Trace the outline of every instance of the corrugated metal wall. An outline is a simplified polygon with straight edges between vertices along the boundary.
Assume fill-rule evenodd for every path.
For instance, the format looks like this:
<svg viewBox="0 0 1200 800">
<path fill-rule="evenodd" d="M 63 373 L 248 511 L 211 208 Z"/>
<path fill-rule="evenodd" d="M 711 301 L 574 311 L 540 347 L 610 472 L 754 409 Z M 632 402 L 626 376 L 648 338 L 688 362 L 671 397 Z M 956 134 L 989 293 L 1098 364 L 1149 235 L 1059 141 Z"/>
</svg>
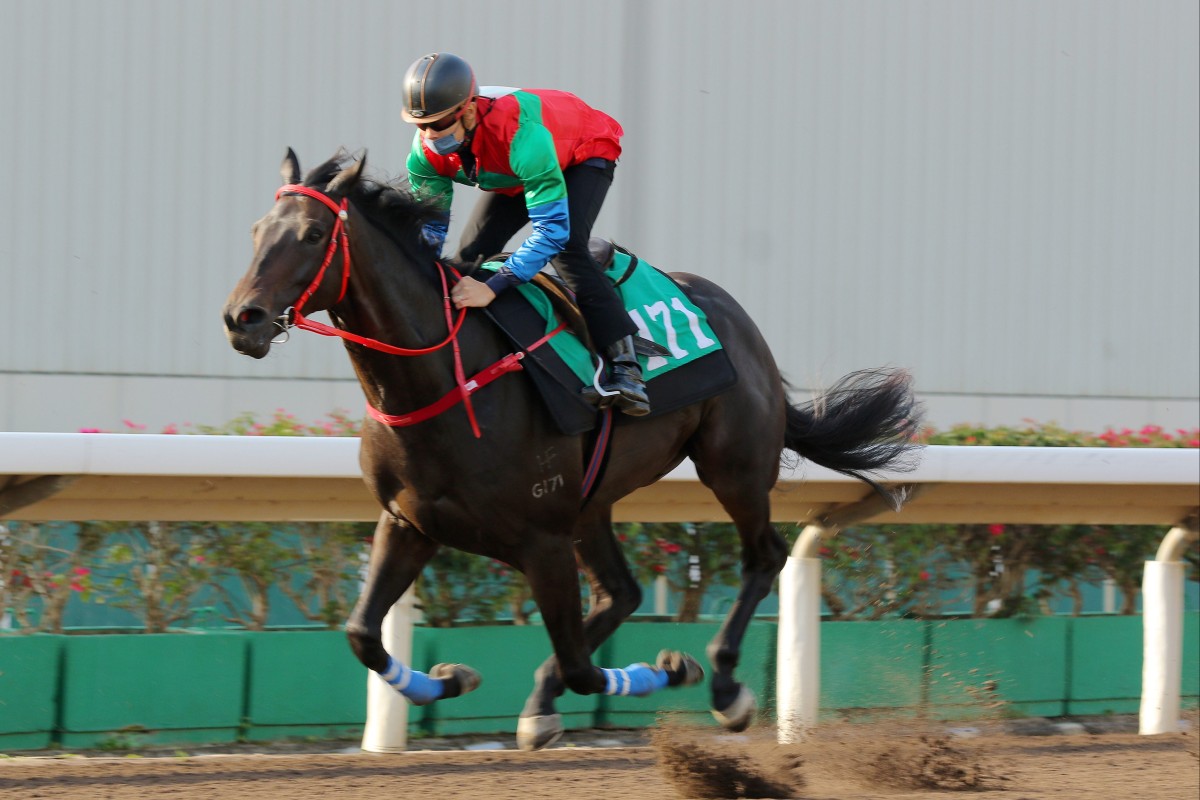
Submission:
<svg viewBox="0 0 1200 800">
<path fill-rule="evenodd" d="M 290 144 L 310 166 L 342 147 L 367 148 L 373 169 L 399 176 L 412 131 L 398 119 L 398 87 L 404 67 L 422 52 L 446 48 L 470 58 L 482 82 L 568 88 L 619 118 L 626 127 L 626 152 L 598 231 L 624 242 L 664 269 L 701 272 L 723 284 L 751 310 L 796 386 L 814 387 L 853 369 L 882 364 L 909 365 L 927 398 L 1016 398 L 1011 409 L 1049 409 L 1067 425 L 1082 401 L 1135 400 L 1151 415 L 1194 417 L 1200 390 L 1200 15 L 1195 0 L 1016 0 L 968 2 L 633 0 L 623 2 L 314 2 L 0 0 L 1 150 L 7 163 L 0 215 L 9 229 L 0 243 L 0 428 L 69 428 L 94 408 L 96 425 L 111 426 L 133 380 L 180 388 L 164 419 L 223 423 L 231 395 L 259 410 L 355 395 L 347 362 L 336 343 L 301 335 L 262 363 L 238 356 L 224 343 L 218 310 L 249 259 L 249 226 L 271 204 L 280 157 Z M 73 394 L 69 401 L 28 396 L 56 386 Z M 979 403 L 941 407 L 980 417 Z M 455 205 L 461 221 L 472 199 L 464 189 Z"/>
</svg>

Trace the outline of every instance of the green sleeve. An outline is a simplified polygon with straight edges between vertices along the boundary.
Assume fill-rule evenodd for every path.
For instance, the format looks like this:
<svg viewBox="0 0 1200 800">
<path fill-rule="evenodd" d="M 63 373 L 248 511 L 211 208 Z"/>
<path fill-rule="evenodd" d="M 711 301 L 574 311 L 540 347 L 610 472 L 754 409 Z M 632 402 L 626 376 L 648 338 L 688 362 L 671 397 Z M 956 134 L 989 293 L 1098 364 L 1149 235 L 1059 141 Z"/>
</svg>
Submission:
<svg viewBox="0 0 1200 800">
<path fill-rule="evenodd" d="M 421 199 L 436 199 L 439 209 L 446 211 L 450 210 L 453 193 L 453 182 L 451 178 L 439 174 L 426 157 L 419 132 L 414 136 L 412 148 L 407 159 L 407 168 L 410 186 L 416 196 Z"/>
<path fill-rule="evenodd" d="M 530 209 L 564 199 L 566 195 L 565 181 L 558 162 L 554 141 L 550 132 L 540 123 L 530 124 L 522 119 L 522 124 L 514 136 L 510 146 L 509 164 L 515 175 L 523 183 L 526 206 Z"/>
</svg>

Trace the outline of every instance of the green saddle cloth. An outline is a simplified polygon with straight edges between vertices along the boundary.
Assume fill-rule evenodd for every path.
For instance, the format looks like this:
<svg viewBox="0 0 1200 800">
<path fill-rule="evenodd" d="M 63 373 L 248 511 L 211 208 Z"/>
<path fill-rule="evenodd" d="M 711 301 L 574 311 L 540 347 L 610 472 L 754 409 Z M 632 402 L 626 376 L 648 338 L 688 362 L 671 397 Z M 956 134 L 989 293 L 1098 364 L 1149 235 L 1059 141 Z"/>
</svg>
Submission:
<svg viewBox="0 0 1200 800">
<path fill-rule="evenodd" d="M 670 357 L 638 355 L 646 383 L 658 377 L 721 349 L 721 345 L 708 323 L 705 313 L 693 304 L 680 287 L 667 275 L 640 258 L 633 266 L 633 255 L 616 249 L 612 264 L 605 273 L 613 283 L 641 337 L 655 342 L 671 352 Z M 548 342 L 583 384 L 592 383 L 595 368 L 590 353 L 575 335 L 565 331 Z M 558 325 L 551 301 L 536 285 L 525 283 L 516 288 L 546 321 L 545 333 L 549 333 Z M 502 262 L 486 262 L 480 268 L 495 272 L 502 266 Z"/>
</svg>

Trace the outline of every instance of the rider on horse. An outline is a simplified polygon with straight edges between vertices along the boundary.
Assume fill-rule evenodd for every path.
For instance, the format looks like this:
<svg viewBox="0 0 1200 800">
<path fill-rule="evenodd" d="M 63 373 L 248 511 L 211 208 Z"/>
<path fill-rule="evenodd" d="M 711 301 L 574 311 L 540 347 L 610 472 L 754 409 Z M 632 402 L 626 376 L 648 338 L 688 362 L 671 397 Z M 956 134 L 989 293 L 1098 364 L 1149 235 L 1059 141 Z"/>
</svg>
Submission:
<svg viewBox="0 0 1200 800">
<path fill-rule="evenodd" d="M 457 308 L 486 306 L 502 291 L 529 280 L 549 262 L 573 290 L 595 348 L 607 356 L 611 372 L 604 392 L 613 394 L 617 409 L 636 417 L 651 411 L 633 341 L 637 328 L 587 247 L 591 231 L 613 177 L 623 131 L 618 122 L 570 93 L 556 90 L 477 86 L 471 66 L 451 53 L 432 53 L 414 61 L 403 78 L 403 119 L 419 127 L 407 163 L 410 184 L 419 197 L 436 198 L 446 212 L 442 219 L 425 227 L 426 238 L 439 252 L 446 236 L 454 182 L 476 186 L 486 192 L 464 228 L 458 259 L 471 262 L 499 253 L 524 224 L 532 223 L 532 233 L 485 283 L 466 276 L 451 292 Z"/>
</svg>

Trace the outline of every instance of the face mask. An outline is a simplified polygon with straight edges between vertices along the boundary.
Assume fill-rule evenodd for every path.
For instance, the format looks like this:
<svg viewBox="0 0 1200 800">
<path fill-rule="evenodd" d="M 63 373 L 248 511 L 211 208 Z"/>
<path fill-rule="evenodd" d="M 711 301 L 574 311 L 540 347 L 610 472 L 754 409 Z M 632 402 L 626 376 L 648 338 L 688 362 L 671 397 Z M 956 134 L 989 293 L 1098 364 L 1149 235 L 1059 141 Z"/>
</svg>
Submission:
<svg viewBox="0 0 1200 800">
<path fill-rule="evenodd" d="M 453 133 L 439 138 L 431 140 L 426 138 L 426 143 L 429 148 L 439 155 L 446 156 L 451 154 L 458 150 L 463 144 L 463 140 L 458 139 Z"/>
</svg>

